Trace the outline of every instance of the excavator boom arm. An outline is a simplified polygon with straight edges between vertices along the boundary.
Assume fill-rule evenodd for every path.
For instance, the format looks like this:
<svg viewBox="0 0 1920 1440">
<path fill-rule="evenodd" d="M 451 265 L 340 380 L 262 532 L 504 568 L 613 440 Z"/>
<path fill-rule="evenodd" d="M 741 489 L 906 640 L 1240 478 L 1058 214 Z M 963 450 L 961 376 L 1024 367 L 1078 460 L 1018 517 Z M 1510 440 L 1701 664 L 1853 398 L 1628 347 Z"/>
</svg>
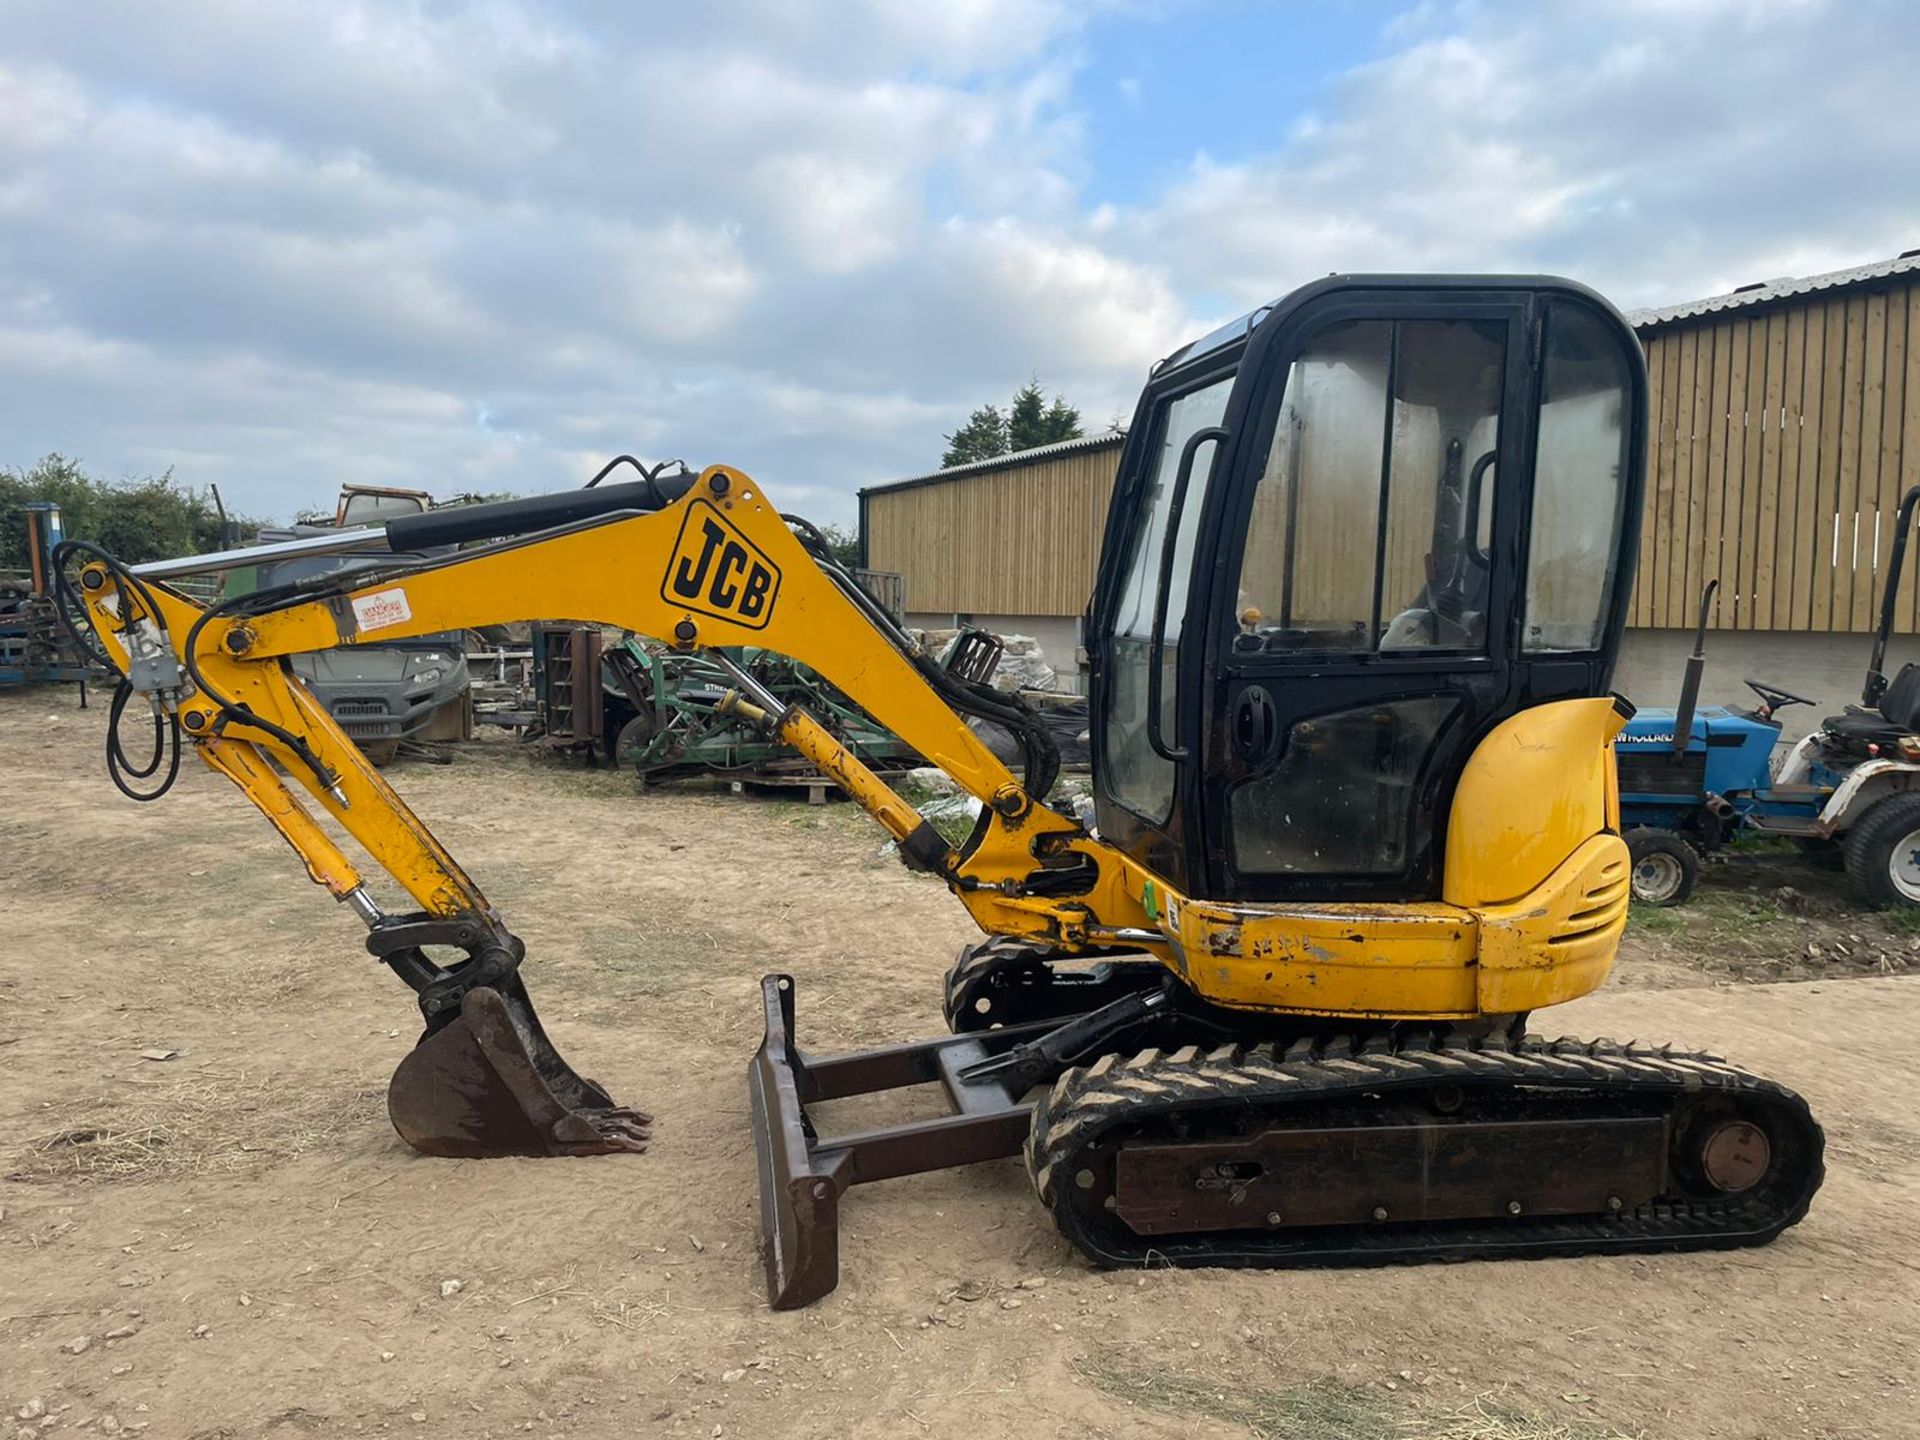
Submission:
<svg viewBox="0 0 1920 1440">
<path fill-rule="evenodd" d="M 289 655 L 549 615 L 616 626 L 696 649 L 754 645 L 787 654 L 818 671 L 994 812 L 992 822 L 963 855 L 951 854 L 917 812 L 804 713 L 766 713 L 744 696 L 729 702 L 810 756 L 901 842 L 910 862 L 941 871 L 985 925 L 1075 942 L 1085 922 L 1085 905 L 1068 906 L 1064 929 L 1053 904 L 1018 894 L 1020 880 L 1041 866 L 1035 848 L 1045 836 L 1058 846 L 1082 839 L 1076 823 L 1038 803 L 935 688 L 913 658 L 844 592 L 747 475 L 713 466 L 678 501 L 649 512 L 622 510 L 438 559 L 206 611 L 171 590 L 151 591 L 171 636 L 205 686 L 180 706 L 182 722 L 208 765 L 231 778 L 299 852 L 314 878 L 371 914 L 362 878 L 277 772 L 254 757 L 265 754 L 379 861 L 427 914 L 443 917 L 491 915 L 480 890 L 282 662 Z M 118 586 L 97 571 L 90 594 L 99 630 L 112 639 Z M 1140 923 L 1138 909 L 1116 894 L 1117 926 Z"/>
<path fill-rule="evenodd" d="M 1016 780 L 885 636 L 840 592 L 749 478 L 717 466 L 680 502 L 657 512 L 628 514 L 457 555 L 322 601 L 293 605 L 238 623 L 250 632 L 246 658 L 256 660 L 334 647 L 545 616 L 605 624 L 672 641 L 685 649 L 760 646 L 791 656 L 821 673 L 970 792 L 988 800 Z"/>
</svg>

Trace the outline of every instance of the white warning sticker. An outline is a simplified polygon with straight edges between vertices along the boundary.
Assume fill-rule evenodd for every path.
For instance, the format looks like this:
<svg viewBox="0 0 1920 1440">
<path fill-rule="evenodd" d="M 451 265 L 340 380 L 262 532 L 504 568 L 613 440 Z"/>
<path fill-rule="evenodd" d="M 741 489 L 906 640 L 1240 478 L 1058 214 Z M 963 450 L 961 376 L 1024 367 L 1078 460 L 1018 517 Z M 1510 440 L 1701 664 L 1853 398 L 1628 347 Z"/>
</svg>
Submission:
<svg viewBox="0 0 1920 1440">
<path fill-rule="evenodd" d="M 394 587 L 351 599 L 351 605 L 359 630 L 364 633 L 401 624 L 413 618 L 404 588 Z"/>
</svg>

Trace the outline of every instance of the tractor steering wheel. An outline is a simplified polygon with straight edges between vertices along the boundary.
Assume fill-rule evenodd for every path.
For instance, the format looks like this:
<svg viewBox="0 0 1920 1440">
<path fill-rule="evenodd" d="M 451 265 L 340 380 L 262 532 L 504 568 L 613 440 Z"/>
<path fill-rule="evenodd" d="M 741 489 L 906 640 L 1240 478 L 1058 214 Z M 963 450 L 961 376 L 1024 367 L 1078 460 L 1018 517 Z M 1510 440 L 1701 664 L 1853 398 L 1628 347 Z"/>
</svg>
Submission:
<svg viewBox="0 0 1920 1440">
<path fill-rule="evenodd" d="M 1744 682 L 1758 697 L 1764 710 L 1770 715 L 1787 706 L 1798 704 L 1812 706 L 1817 702 L 1748 677 Z"/>
</svg>

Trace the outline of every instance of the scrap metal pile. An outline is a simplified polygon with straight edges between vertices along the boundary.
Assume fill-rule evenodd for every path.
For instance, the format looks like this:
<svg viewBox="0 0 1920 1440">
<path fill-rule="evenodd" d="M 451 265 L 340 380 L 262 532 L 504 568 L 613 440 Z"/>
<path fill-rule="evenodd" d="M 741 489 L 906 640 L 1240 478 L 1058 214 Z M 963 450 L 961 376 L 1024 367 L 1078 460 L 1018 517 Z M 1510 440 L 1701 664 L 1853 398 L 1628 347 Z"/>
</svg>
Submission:
<svg viewBox="0 0 1920 1440">
<path fill-rule="evenodd" d="M 820 797 L 832 782 L 794 750 L 736 715 L 720 713 L 720 702 L 738 683 L 719 660 L 630 634 L 617 641 L 597 627 L 560 623 L 533 626 L 530 679 L 498 714 L 499 723 L 531 723 L 547 747 L 595 755 L 652 783 L 703 776 L 759 785 L 806 786 Z M 948 672 L 1020 696 L 1050 730 L 1069 768 L 1087 764 L 1086 698 L 1053 690 L 1059 680 L 1032 639 L 968 630 L 911 632 Z M 801 705 L 869 768 L 894 777 L 924 765 L 922 758 L 811 668 L 771 651 L 744 646 L 727 651 L 728 660 L 744 669 L 785 705 Z M 975 721 L 976 731 L 995 754 L 1017 755 L 1017 742 L 1002 728 Z M 599 686 L 578 684 L 573 677 L 598 674 Z M 496 718 L 481 708 L 479 719 Z"/>
<path fill-rule="evenodd" d="M 85 650 L 61 618 L 54 590 L 50 553 L 64 538 L 60 507 L 50 502 L 31 502 L 23 509 L 30 569 L 0 571 L 0 685 L 79 681 L 83 706 L 87 680 L 111 678 L 113 673 L 102 658 Z"/>
<path fill-rule="evenodd" d="M 81 681 L 103 677 L 107 673 L 74 646 L 59 623 L 54 599 L 35 590 L 30 579 L 12 572 L 0 572 L 0 684 L 37 683 L 51 681 Z"/>
</svg>

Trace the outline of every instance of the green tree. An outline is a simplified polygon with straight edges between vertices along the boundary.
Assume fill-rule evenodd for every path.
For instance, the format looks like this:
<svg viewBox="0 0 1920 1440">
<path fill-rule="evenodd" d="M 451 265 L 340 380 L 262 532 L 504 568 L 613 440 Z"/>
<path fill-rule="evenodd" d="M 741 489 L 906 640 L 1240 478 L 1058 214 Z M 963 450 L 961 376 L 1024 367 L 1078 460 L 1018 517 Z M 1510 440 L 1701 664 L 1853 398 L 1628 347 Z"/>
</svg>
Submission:
<svg viewBox="0 0 1920 1440">
<path fill-rule="evenodd" d="M 961 428 L 945 437 L 947 447 L 942 460 L 942 469 L 972 463 L 1006 454 L 1009 448 L 1007 420 L 996 406 L 989 404 L 976 409 Z"/>
<path fill-rule="evenodd" d="M 857 532 L 832 524 L 825 524 L 818 527 L 830 553 L 843 567 L 854 568 L 860 564 L 860 542 Z"/>
<path fill-rule="evenodd" d="M 1080 413 L 1058 395 L 1049 402 L 1037 379 L 1031 379 L 1015 396 L 1010 409 L 1008 423 L 1009 452 L 1016 452 L 1082 436 Z"/>
<path fill-rule="evenodd" d="M 1050 400 L 1036 379 L 1032 379 L 1015 394 L 1005 414 L 994 404 L 977 408 L 960 429 L 945 437 L 947 445 L 941 468 L 973 463 L 1081 436 L 1083 432 L 1079 411 L 1057 395 Z"/>
<path fill-rule="evenodd" d="M 24 569 L 29 566 L 24 507 L 30 501 L 53 501 L 61 507 L 63 528 L 68 538 L 92 540 L 128 564 L 135 564 L 222 548 L 220 520 L 209 496 L 191 491 L 173 480 L 171 473 L 114 483 L 88 475 L 75 460 L 54 452 L 26 470 L 0 467 L 0 569 Z M 250 535 L 260 522 L 241 520 L 241 534 Z"/>
</svg>

